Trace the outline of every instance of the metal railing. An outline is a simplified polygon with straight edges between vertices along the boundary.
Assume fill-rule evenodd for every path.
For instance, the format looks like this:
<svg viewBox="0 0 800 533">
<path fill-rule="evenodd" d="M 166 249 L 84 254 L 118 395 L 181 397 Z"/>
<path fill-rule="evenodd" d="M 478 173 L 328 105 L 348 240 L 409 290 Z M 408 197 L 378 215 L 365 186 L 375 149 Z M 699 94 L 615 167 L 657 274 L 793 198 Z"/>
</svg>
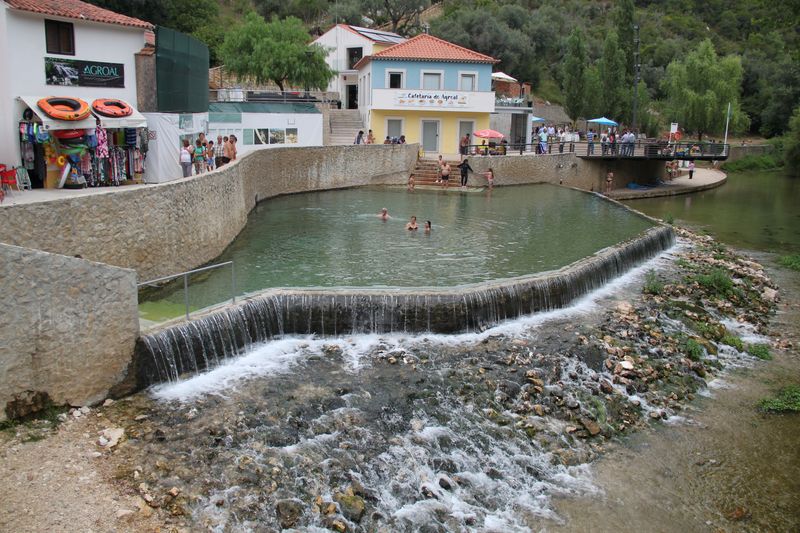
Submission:
<svg viewBox="0 0 800 533">
<path fill-rule="evenodd" d="M 233 260 L 224 262 L 199 268 L 142 282 L 137 284 L 137 288 L 148 286 L 154 286 L 154 284 L 178 278 L 183 276 L 183 286 L 184 294 L 185 314 L 186 320 L 190 320 L 189 294 L 188 275 L 211 270 L 223 267 L 224 266 L 231 265 L 231 303 L 236 303 L 236 278 L 234 264 Z"/>
<path fill-rule="evenodd" d="M 492 142 L 485 144 L 473 144 L 468 146 L 468 155 L 482 156 L 487 155 L 502 155 L 525 154 L 547 155 L 573 153 L 581 157 L 653 159 L 727 159 L 730 144 L 701 142 L 670 142 L 653 139 L 639 139 L 632 143 L 611 143 L 597 139 L 591 142 L 586 141 L 566 140 L 562 141 L 555 136 L 545 141 L 530 143 L 504 143 Z"/>
</svg>

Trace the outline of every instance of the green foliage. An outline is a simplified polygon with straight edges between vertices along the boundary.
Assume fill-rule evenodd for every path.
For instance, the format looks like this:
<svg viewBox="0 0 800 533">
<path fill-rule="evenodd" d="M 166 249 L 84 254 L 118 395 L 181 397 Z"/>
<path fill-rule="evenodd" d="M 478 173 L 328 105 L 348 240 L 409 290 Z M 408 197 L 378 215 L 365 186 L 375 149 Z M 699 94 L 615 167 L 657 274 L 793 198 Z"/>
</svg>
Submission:
<svg viewBox="0 0 800 533">
<path fill-rule="evenodd" d="M 273 82 L 283 91 L 287 85 L 315 89 L 324 89 L 334 74 L 325 62 L 325 51 L 320 47 L 308 44 L 308 35 L 300 20 L 292 17 L 282 20 L 274 20 L 268 23 L 255 13 L 249 13 L 240 29 L 227 34 L 220 51 L 222 57 L 228 70 L 241 77 L 254 79 L 258 83 Z"/>
<path fill-rule="evenodd" d="M 603 110 L 602 114 L 613 119 L 619 119 L 626 110 L 627 92 L 625 61 L 625 53 L 620 47 L 616 31 L 611 30 L 606 37 L 603 48 L 603 54 L 599 63 L 599 70 Z"/>
<path fill-rule="evenodd" d="M 586 71 L 587 55 L 583 35 L 581 28 L 575 28 L 567 41 L 567 49 L 563 65 L 563 84 L 562 89 L 564 96 L 564 105 L 567 115 L 574 121 L 584 114 L 586 106 Z"/>
<path fill-rule="evenodd" d="M 752 344 L 747 347 L 747 351 L 749 354 L 762 360 L 772 360 L 772 356 L 769 349 L 769 345 L 765 344 Z"/>
<path fill-rule="evenodd" d="M 730 333 L 726 333 L 720 340 L 721 343 L 732 347 L 741 352 L 744 350 L 744 346 L 740 338 Z"/>
<path fill-rule="evenodd" d="M 778 154 L 772 153 L 757 155 L 749 155 L 737 160 L 724 163 L 721 167 L 724 170 L 729 172 L 758 171 L 773 170 L 782 167 L 784 163 L 783 158 Z"/>
<path fill-rule="evenodd" d="M 664 286 L 663 282 L 659 280 L 654 270 L 649 270 L 645 276 L 645 282 L 643 286 L 643 292 L 647 294 L 655 295 L 659 295 L 663 292 Z"/>
<path fill-rule="evenodd" d="M 663 220 L 666 224 L 673 225 L 674 223 L 674 215 L 671 214 L 673 213 L 666 213 L 663 219 Z"/>
<path fill-rule="evenodd" d="M 616 0 L 612 15 L 615 29 L 619 38 L 619 44 L 623 54 L 626 76 L 625 78 L 626 82 L 632 81 L 633 77 L 634 59 L 634 31 L 633 27 L 635 23 L 634 3 L 633 0 Z"/>
<path fill-rule="evenodd" d="M 800 104 L 794 110 L 790 120 L 787 133 L 784 140 L 784 157 L 787 170 L 794 176 L 800 175 Z"/>
<path fill-rule="evenodd" d="M 698 284 L 711 293 L 723 297 L 727 297 L 733 293 L 734 289 L 733 283 L 731 277 L 724 269 L 717 268 L 706 274 L 701 274 L 696 277 Z"/>
<path fill-rule="evenodd" d="M 793 270 L 800 271 L 800 254 L 795 254 L 791 255 L 783 256 L 779 258 L 778 263 L 785 267 Z"/>
<path fill-rule="evenodd" d="M 730 125 L 732 131 L 743 131 L 749 124 L 749 119 L 741 110 L 739 100 L 742 77 L 741 59 L 737 56 L 718 57 L 711 41 L 706 39 L 695 49 L 689 52 L 683 60 L 676 59 L 668 65 L 663 85 L 667 100 L 665 105 L 668 115 L 681 124 L 687 131 L 696 133 L 701 141 L 703 134 L 711 132 L 722 132 L 725 126 L 728 102 L 732 110 Z"/>
<path fill-rule="evenodd" d="M 790 385 L 779 390 L 778 394 L 773 398 L 763 399 L 759 401 L 758 406 L 761 409 L 768 412 L 800 412 L 800 386 L 796 385 Z"/>
<path fill-rule="evenodd" d="M 687 338 L 683 344 L 683 350 L 689 359 L 696 362 L 701 360 L 704 354 L 704 349 L 702 345 L 696 340 L 692 338 Z"/>
</svg>

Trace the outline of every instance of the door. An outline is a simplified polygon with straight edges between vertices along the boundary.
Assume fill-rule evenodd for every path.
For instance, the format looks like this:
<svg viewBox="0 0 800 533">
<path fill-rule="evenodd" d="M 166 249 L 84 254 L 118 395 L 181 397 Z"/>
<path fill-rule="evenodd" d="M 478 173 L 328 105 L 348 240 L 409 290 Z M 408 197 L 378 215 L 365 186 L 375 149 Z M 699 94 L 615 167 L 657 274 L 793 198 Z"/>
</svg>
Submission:
<svg viewBox="0 0 800 533">
<path fill-rule="evenodd" d="M 358 85 L 346 85 L 347 95 L 347 109 L 358 109 Z"/>
<path fill-rule="evenodd" d="M 463 121 L 459 121 L 459 126 L 458 137 L 456 145 L 460 147 L 460 142 L 464 135 L 468 133 L 471 137 L 474 130 L 474 121 L 465 121 L 461 120 Z M 474 144 L 475 140 L 470 137 L 470 143 Z"/>
<path fill-rule="evenodd" d="M 429 152 L 438 152 L 439 146 L 438 138 L 439 138 L 439 120 L 422 120 L 422 146 L 424 151 Z"/>
<path fill-rule="evenodd" d="M 525 144 L 526 140 L 526 126 L 528 122 L 528 114 L 522 114 L 516 113 L 512 114 L 510 138 L 509 141 L 513 144 Z"/>
</svg>

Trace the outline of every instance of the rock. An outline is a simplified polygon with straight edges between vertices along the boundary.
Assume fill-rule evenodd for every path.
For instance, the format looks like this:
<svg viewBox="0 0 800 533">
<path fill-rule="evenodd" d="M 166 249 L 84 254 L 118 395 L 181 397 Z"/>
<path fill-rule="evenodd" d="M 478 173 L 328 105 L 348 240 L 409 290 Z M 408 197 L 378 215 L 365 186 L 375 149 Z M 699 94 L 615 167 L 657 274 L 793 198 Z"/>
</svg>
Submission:
<svg viewBox="0 0 800 533">
<path fill-rule="evenodd" d="M 114 404 L 115 402 L 114 400 L 109 398 L 104 401 L 102 405 L 104 407 L 108 407 Z"/>
<path fill-rule="evenodd" d="M 116 512 L 116 517 L 117 519 L 121 519 L 131 515 L 135 512 L 134 511 L 126 509 L 121 509 Z"/>
<path fill-rule="evenodd" d="M 621 362 L 620 360 L 619 366 L 624 370 L 629 370 L 627 371 L 633 370 L 634 366 L 634 364 L 630 361 L 626 360 L 622 360 Z"/>
<path fill-rule="evenodd" d="M 565 403 L 568 409 L 578 409 L 580 405 L 576 400 L 572 398 L 568 398 Z"/>
<path fill-rule="evenodd" d="M 768 302 L 775 302 L 777 299 L 778 291 L 769 287 L 764 287 L 761 295 L 762 299 Z"/>
<path fill-rule="evenodd" d="M 538 416 L 544 416 L 545 413 L 544 406 L 540 404 L 536 404 L 534 405 L 533 406 L 533 410 L 536 414 Z"/>
<path fill-rule="evenodd" d="M 168 492 L 168 494 L 174 498 L 178 496 L 180 493 L 181 492 L 179 488 L 175 487 L 172 487 Z"/>
<path fill-rule="evenodd" d="M 145 420 L 149 418 L 149 416 L 145 414 L 141 414 L 134 417 L 134 421 L 138 421 L 137 422 Z"/>
<path fill-rule="evenodd" d="M 751 514 L 749 510 L 743 507 L 736 507 L 730 514 L 729 512 L 728 518 L 733 521 L 740 521 L 751 517 Z"/>
<path fill-rule="evenodd" d="M 661 417 L 661 413 L 658 411 L 652 411 L 649 413 L 649 417 L 652 419 L 660 419 Z"/>
<path fill-rule="evenodd" d="M 298 499 L 285 499 L 277 501 L 276 505 L 276 511 L 277 517 L 282 528 L 286 529 L 294 527 L 303 513 L 303 503 Z"/>
<path fill-rule="evenodd" d="M 512 341 L 512 345 L 519 346 L 527 346 L 529 342 L 523 339 L 515 339 Z"/>
<path fill-rule="evenodd" d="M 613 386 L 606 380 L 602 380 L 600 383 L 600 390 L 605 394 L 611 394 L 615 391 L 614 390 Z"/>
<path fill-rule="evenodd" d="M 444 477 L 441 477 L 438 482 L 439 486 L 443 489 L 449 491 L 451 491 L 453 487 L 451 481 Z"/>
<path fill-rule="evenodd" d="M 191 420 L 197 417 L 198 413 L 198 411 L 196 408 L 192 408 L 187 412 L 186 416 L 187 420 Z"/>
<path fill-rule="evenodd" d="M 579 419 L 584 428 L 588 431 L 591 436 L 595 436 L 601 433 L 601 429 L 599 425 L 594 421 L 588 418 L 583 418 Z"/>
<path fill-rule="evenodd" d="M 112 448 L 116 446 L 120 441 L 124 435 L 124 429 L 117 427 L 115 428 L 108 428 L 101 431 L 101 435 L 98 440 L 98 444 L 105 447 Z"/>
<path fill-rule="evenodd" d="M 330 527 L 336 531 L 343 533 L 347 531 L 347 527 L 345 523 L 339 519 L 335 519 L 331 521 L 331 525 Z"/>
<path fill-rule="evenodd" d="M 365 510 L 365 504 L 363 499 L 353 494 L 335 493 L 333 498 L 340 506 L 342 514 L 350 521 L 358 523 L 363 517 Z"/>
</svg>

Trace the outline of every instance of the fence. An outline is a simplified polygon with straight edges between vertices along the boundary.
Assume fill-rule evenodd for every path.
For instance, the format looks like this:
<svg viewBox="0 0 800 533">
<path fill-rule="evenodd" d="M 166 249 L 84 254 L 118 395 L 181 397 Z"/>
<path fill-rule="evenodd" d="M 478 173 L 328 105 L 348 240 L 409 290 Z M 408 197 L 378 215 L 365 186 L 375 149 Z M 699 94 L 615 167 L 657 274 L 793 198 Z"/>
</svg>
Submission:
<svg viewBox="0 0 800 533">
<path fill-rule="evenodd" d="M 524 143 L 488 142 L 484 144 L 472 144 L 467 147 L 469 155 L 508 155 L 530 153 L 541 155 L 547 155 L 563 153 L 573 153 L 581 157 L 652 159 L 697 159 L 704 160 L 727 159 L 730 144 L 699 142 L 669 142 L 656 139 L 640 139 L 632 143 L 610 142 L 598 140 L 592 141 L 561 140 L 557 137 L 551 137 L 547 140 L 528 144 Z"/>
</svg>

